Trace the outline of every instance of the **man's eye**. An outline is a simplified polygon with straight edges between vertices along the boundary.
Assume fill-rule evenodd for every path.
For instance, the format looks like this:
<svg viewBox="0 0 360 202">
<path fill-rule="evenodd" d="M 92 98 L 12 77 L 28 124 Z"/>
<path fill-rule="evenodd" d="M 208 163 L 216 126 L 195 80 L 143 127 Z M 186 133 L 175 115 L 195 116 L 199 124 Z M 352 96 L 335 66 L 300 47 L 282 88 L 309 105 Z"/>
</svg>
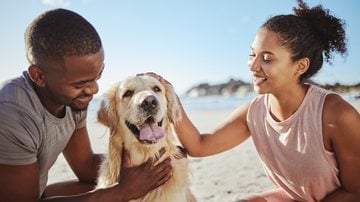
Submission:
<svg viewBox="0 0 360 202">
<path fill-rule="evenodd" d="M 161 89 L 157 86 L 156 85 L 153 89 L 154 92 L 161 92 Z"/>
<path fill-rule="evenodd" d="M 130 90 L 126 91 L 123 95 L 123 97 L 131 97 L 134 93 L 134 91 Z"/>
<path fill-rule="evenodd" d="M 77 84 L 73 86 L 77 89 L 81 89 L 84 88 L 85 84 Z"/>
</svg>

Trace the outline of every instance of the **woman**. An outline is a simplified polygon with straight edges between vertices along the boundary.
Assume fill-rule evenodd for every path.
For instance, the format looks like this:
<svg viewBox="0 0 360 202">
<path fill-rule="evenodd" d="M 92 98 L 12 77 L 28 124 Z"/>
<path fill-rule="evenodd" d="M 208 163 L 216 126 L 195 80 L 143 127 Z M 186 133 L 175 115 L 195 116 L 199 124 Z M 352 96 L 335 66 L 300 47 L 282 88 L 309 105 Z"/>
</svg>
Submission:
<svg viewBox="0 0 360 202">
<path fill-rule="evenodd" d="M 340 96 L 334 93 L 304 82 L 311 77 L 322 67 L 323 60 L 331 62 L 333 50 L 342 55 L 346 53 L 345 34 L 342 21 L 332 15 L 320 6 L 309 8 L 306 4 L 299 0 L 298 8 L 294 8 L 294 15 L 279 15 L 271 18 L 263 24 L 258 31 L 252 44 L 248 64 L 253 76 L 254 91 L 261 94 L 250 103 L 235 110 L 229 118 L 221 124 L 210 134 L 200 134 L 182 109 L 183 119 L 175 126 L 180 140 L 189 154 L 195 157 L 209 156 L 229 149 L 241 143 L 251 135 L 267 174 L 278 189 L 248 197 L 243 201 L 360 201 L 360 146 L 360 117 L 358 112 Z"/>
</svg>

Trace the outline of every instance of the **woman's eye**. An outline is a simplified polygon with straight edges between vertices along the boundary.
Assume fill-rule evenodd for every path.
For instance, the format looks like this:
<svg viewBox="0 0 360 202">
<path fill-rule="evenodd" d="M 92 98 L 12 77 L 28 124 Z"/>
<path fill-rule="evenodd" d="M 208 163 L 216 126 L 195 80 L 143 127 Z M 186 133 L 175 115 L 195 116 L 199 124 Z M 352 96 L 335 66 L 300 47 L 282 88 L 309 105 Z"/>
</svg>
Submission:
<svg viewBox="0 0 360 202">
<path fill-rule="evenodd" d="M 263 59 L 266 63 L 268 63 L 272 61 L 272 59 L 270 57 L 264 56 Z"/>
<path fill-rule="evenodd" d="M 268 63 L 272 61 L 269 59 L 264 59 L 264 62 Z"/>
<path fill-rule="evenodd" d="M 134 91 L 130 90 L 126 91 L 123 95 L 123 97 L 131 97 L 134 93 Z"/>
<path fill-rule="evenodd" d="M 250 53 L 248 59 L 248 64 L 253 62 L 255 59 L 256 55 L 254 53 Z"/>
<path fill-rule="evenodd" d="M 153 89 L 154 92 L 161 92 L 161 89 L 157 86 L 156 85 Z"/>
</svg>

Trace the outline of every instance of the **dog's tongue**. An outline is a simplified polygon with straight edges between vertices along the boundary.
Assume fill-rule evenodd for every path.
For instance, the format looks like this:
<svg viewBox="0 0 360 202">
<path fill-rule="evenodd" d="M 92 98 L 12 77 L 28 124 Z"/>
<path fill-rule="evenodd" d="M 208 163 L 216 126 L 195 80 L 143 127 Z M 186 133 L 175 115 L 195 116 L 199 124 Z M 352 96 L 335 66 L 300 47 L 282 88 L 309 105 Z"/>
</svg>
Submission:
<svg viewBox="0 0 360 202">
<path fill-rule="evenodd" d="M 145 140 L 152 141 L 156 142 L 163 137 L 164 137 L 164 134 L 162 128 L 160 127 L 155 123 L 146 123 L 141 126 L 140 127 L 140 132 L 139 139 L 141 140 Z"/>
</svg>

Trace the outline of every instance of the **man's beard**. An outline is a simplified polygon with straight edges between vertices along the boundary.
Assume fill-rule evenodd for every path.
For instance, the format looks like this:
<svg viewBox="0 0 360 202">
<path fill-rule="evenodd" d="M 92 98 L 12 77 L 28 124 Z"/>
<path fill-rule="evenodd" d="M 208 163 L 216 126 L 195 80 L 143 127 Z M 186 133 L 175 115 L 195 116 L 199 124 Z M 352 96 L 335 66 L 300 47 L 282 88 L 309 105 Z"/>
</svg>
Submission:
<svg viewBox="0 0 360 202">
<path fill-rule="evenodd" d="M 74 103 L 70 103 L 72 104 L 68 105 L 73 111 L 77 112 L 86 111 L 89 105 L 89 104 L 84 107 L 81 108 L 76 106 Z"/>
</svg>

